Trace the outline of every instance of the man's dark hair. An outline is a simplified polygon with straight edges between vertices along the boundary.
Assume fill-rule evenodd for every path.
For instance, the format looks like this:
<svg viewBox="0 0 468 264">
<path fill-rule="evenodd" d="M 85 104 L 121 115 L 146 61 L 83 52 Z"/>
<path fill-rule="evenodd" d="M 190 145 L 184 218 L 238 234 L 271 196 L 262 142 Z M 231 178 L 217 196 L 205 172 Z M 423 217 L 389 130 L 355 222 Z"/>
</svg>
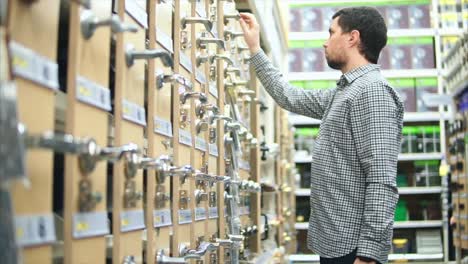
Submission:
<svg viewBox="0 0 468 264">
<path fill-rule="evenodd" d="M 369 7 L 352 7 L 348 8 L 345 8 L 338 11 L 333 15 L 332 19 L 339 17 L 337 22 L 341 28 L 343 33 L 348 33 L 355 29 L 360 32 L 361 43 L 359 47 L 359 50 L 368 61 L 375 64 L 378 60 L 381 51 L 387 42 L 387 28 L 384 20 L 380 13 L 375 8 Z"/>
</svg>

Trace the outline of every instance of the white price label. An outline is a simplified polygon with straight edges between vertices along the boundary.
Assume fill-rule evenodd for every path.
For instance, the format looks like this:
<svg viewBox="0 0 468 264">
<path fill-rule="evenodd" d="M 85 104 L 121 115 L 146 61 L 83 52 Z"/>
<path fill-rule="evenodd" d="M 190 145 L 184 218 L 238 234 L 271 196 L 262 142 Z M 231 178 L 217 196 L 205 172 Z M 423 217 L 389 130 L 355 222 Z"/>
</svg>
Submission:
<svg viewBox="0 0 468 264">
<path fill-rule="evenodd" d="M 154 132 L 170 137 L 174 136 L 173 135 L 172 128 L 172 124 L 171 122 L 155 116 L 154 119 L 155 128 L 154 126 Z"/>
<path fill-rule="evenodd" d="M 77 213 L 73 215 L 73 238 L 77 238 L 76 239 L 89 237 L 100 236 L 109 234 L 109 229 L 107 215 L 106 210 L 101 212 L 81 213 Z"/>
<path fill-rule="evenodd" d="M 76 80 L 76 98 L 80 101 L 87 104 L 91 105 L 106 111 L 111 111 L 111 102 L 110 93 L 109 89 L 91 81 L 79 75 Z"/>
<path fill-rule="evenodd" d="M 11 61 L 13 74 L 35 82 L 54 90 L 59 90 L 58 71 L 58 67 L 57 63 L 16 42 L 10 41 L 9 47 L 11 54 Z"/>
<path fill-rule="evenodd" d="M 182 52 L 184 51 L 180 51 L 180 64 L 190 73 L 192 73 L 192 64 L 191 59 L 184 53 Z"/>
<path fill-rule="evenodd" d="M 178 220 L 179 224 L 187 224 L 192 222 L 192 211 L 189 209 L 185 210 L 178 210 Z"/>
<path fill-rule="evenodd" d="M 213 156 L 217 157 L 219 156 L 217 144 L 209 144 L 209 154 Z"/>
<path fill-rule="evenodd" d="M 128 14 L 137 21 L 140 25 L 146 29 L 148 28 L 148 22 L 147 13 L 145 9 L 141 6 L 134 0 L 126 0 L 125 3 L 125 9 Z"/>
<path fill-rule="evenodd" d="M 210 82 L 209 87 L 209 93 L 215 97 L 216 98 L 218 98 L 218 90 L 216 84 L 217 83 Z"/>
<path fill-rule="evenodd" d="M 202 151 L 207 151 L 207 143 L 203 138 L 197 137 L 195 139 L 195 148 Z"/>
<path fill-rule="evenodd" d="M 198 221 L 207 219 L 207 215 L 206 210 L 204 207 L 196 207 L 195 210 L 195 221 Z"/>
<path fill-rule="evenodd" d="M 209 217 L 210 219 L 214 219 L 219 217 L 218 214 L 218 207 L 209 207 Z"/>
<path fill-rule="evenodd" d="M 154 227 L 156 227 L 171 226 L 172 224 L 171 211 L 168 209 L 163 209 L 161 210 L 154 210 L 153 215 Z"/>
<path fill-rule="evenodd" d="M 52 243 L 56 240 L 54 220 L 52 213 L 46 215 L 27 215 L 17 216 L 14 218 L 15 222 L 17 245 L 21 247 L 32 246 Z"/>
<path fill-rule="evenodd" d="M 206 84 L 207 81 L 204 73 L 198 70 L 196 70 L 196 80 L 202 84 Z"/>
<path fill-rule="evenodd" d="M 192 136 L 190 132 L 182 129 L 180 129 L 179 132 L 179 143 L 189 146 L 193 146 Z"/>
<path fill-rule="evenodd" d="M 126 232 L 136 230 L 145 229 L 144 212 L 143 210 L 133 210 L 131 211 L 125 211 L 121 212 L 121 217 L 120 215 L 121 223 L 121 232 Z"/>
<path fill-rule="evenodd" d="M 146 118 L 145 109 L 142 107 L 134 103 L 124 99 L 122 102 L 122 117 L 127 120 L 132 122 L 143 126 L 146 127 Z"/>
<path fill-rule="evenodd" d="M 156 29 L 156 34 L 157 42 L 163 46 L 165 48 L 172 53 L 174 52 L 173 47 L 173 43 L 172 38 L 161 29 L 157 28 Z"/>
</svg>

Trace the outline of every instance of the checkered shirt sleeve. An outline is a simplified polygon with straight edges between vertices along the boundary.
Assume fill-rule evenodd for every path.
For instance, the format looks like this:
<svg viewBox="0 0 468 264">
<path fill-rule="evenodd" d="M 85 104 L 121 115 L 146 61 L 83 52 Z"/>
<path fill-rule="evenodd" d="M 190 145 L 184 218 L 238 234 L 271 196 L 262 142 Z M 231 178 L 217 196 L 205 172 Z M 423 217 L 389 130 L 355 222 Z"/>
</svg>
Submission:
<svg viewBox="0 0 468 264">
<path fill-rule="evenodd" d="M 251 59 L 252 64 L 256 70 L 257 76 L 267 91 L 278 104 L 281 107 L 291 112 L 311 117 L 317 119 L 322 119 L 327 106 L 332 98 L 335 89 L 323 90 L 305 90 L 291 86 L 279 71 L 279 70 L 274 67 L 266 55 L 263 51 L 260 51 L 253 55 Z"/>
<path fill-rule="evenodd" d="M 395 207 L 398 200 L 398 191 L 396 185 L 396 175 L 398 155 L 400 150 L 400 142 L 398 138 L 401 128 L 394 123 L 398 118 L 395 103 L 383 82 L 377 81 L 368 85 L 358 98 L 354 100 L 350 113 L 351 127 L 351 133 L 355 143 L 359 161 L 365 177 L 365 204 L 363 222 L 358 243 L 357 255 L 371 258 L 383 262 L 382 252 L 388 252 L 387 248 L 393 232 L 393 222 Z"/>
</svg>

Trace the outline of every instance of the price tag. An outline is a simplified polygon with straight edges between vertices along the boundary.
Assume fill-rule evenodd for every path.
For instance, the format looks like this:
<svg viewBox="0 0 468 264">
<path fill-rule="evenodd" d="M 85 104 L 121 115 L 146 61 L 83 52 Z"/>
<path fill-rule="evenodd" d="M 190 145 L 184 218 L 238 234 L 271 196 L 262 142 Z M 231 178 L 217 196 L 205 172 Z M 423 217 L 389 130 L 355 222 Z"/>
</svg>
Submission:
<svg viewBox="0 0 468 264">
<path fill-rule="evenodd" d="M 128 14 L 137 21 L 140 25 L 146 29 L 148 28 L 148 22 L 147 14 L 146 10 L 142 7 L 134 0 L 126 0 L 125 3 L 125 9 Z"/>
<path fill-rule="evenodd" d="M 157 42 L 162 46 L 172 53 L 174 52 L 173 47 L 173 43 L 172 38 L 161 29 L 157 28 L 156 29 L 156 34 Z"/>
<path fill-rule="evenodd" d="M 207 151 L 207 143 L 203 138 L 197 137 L 195 139 L 195 148 L 202 151 Z"/>
<path fill-rule="evenodd" d="M 125 211 L 121 212 L 121 232 L 126 232 L 136 230 L 144 229 L 145 227 L 144 214 L 143 210 L 134 210 L 130 211 Z"/>
<path fill-rule="evenodd" d="M 76 98 L 82 102 L 101 109 L 107 111 L 111 111 L 111 104 L 110 91 L 106 88 L 83 77 L 78 76 L 76 80 Z"/>
<path fill-rule="evenodd" d="M 209 87 L 209 93 L 215 97 L 216 98 L 218 98 L 218 90 L 216 84 L 212 82 L 210 82 Z"/>
<path fill-rule="evenodd" d="M 170 137 L 174 136 L 173 135 L 172 128 L 172 124 L 171 122 L 155 116 L 154 119 L 155 126 L 154 128 L 154 132 Z"/>
<path fill-rule="evenodd" d="M 197 2 L 196 8 L 196 12 L 200 17 L 205 18 L 207 17 L 206 11 L 203 5 L 205 4 L 203 3 Z"/>
<path fill-rule="evenodd" d="M 178 220 L 179 224 L 187 224 L 192 222 L 192 211 L 189 209 L 185 210 L 178 210 Z"/>
<path fill-rule="evenodd" d="M 218 207 L 209 207 L 209 219 L 214 219 L 219 217 L 218 214 Z"/>
<path fill-rule="evenodd" d="M 17 216 L 14 218 L 15 222 L 17 245 L 21 247 L 34 246 L 52 243 L 56 241 L 54 218 L 52 214 L 47 214 L 43 215 L 27 215 Z"/>
<path fill-rule="evenodd" d="M 141 125 L 145 127 L 146 127 L 146 120 L 145 109 L 142 107 L 134 103 L 124 99 L 123 101 L 122 112 L 123 118 L 134 123 Z"/>
<path fill-rule="evenodd" d="M 18 43 L 11 41 L 9 47 L 11 54 L 11 61 L 13 74 L 40 84 L 53 90 L 59 90 L 58 73 L 58 67 L 57 63 Z"/>
<path fill-rule="evenodd" d="M 192 137 L 191 133 L 188 131 L 181 129 L 179 131 L 179 143 L 189 146 L 193 146 Z"/>
<path fill-rule="evenodd" d="M 161 210 L 154 210 L 153 215 L 154 227 L 158 227 L 171 226 L 172 224 L 171 211 L 168 209 L 163 209 Z"/>
<path fill-rule="evenodd" d="M 213 156 L 217 157 L 219 156 L 217 144 L 209 144 L 209 154 Z"/>
<path fill-rule="evenodd" d="M 206 84 L 207 81 L 206 80 L 205 74 L 198 70 L 196 70 L 196 80 L 202 84 Z"/>
<path fill-rule="evenodd" d="M 207 215 L 206 210 L 204 207 L 196 207 L 195 210 L 195 221 L 198 221 L 207 219 Z"/>
<path fill-rule="evenodd" d="M 73 214 L 73 238 L 77 239 L 82 238 L 97 236 L 101 236 L 109 234 L 109 229 L 107 215 L 107 211 L 102 212 L 80 213 Z"/>
<path fill-rule="evenodd" d="M 188 56 L 183 53 L 183 51 L 180 51 L 180 62 L 183 67 L 190 73 L 192 73 L 192 64 L 191 60 Z"/>
</svg>

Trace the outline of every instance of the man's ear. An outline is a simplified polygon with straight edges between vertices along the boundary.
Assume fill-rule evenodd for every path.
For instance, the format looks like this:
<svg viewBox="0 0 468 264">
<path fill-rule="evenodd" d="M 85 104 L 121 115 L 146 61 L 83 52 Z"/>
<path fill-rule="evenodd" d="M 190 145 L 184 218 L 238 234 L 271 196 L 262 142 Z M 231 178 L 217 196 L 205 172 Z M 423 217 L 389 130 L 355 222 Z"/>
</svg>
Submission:
<svg viewBox="0 0 468 264">
<path fill-rule="evenodd" d="M 356 46 L 360 44 L 360 32 L 357 30 L 352 30 L 349 34 L 348 43 L 350 47 Z"/>
</svg>

